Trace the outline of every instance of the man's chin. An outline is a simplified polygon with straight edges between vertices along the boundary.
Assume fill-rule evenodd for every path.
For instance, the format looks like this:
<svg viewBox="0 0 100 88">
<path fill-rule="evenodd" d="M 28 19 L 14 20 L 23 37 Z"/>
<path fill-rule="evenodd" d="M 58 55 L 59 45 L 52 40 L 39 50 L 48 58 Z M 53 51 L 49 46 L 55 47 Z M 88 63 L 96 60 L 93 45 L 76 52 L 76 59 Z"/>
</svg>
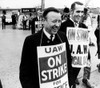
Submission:
<svg viewBox="0 0 100 88">
<path fill-rule="evenodd" d="M 57 34 L 58 31 L 53 31 L 52 34 L 55 34 L 53 35 Z"/>
</svg>

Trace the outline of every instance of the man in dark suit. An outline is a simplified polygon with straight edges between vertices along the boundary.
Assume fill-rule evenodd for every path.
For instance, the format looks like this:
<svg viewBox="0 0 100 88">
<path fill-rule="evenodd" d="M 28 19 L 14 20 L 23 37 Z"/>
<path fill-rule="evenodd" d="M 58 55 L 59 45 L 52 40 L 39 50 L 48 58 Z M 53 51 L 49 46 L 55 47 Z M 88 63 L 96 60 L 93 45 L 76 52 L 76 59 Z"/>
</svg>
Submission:
<svg viewBox="0 0 100 88">
<path fill-rule="evenodd" d="M 68 18 L 69 20 L 70 14 L 69 12 L 70 12 L 68 7 L 65 7 L 63 11 L 62 18 L 62 20 L 63 22 L 67 20 Z"/>
<path fill-rule="evenodd" d="M 73 27 L 86 28 L 87 30 L 87 26 L 81 22 L 84 10 L 84 6 L 83 3 L 79 2 L 75 2 L 71 5 L 70 18 L 71 19 L 67 19 L 65 22 L 64 21 L 61 25 L 60 31 L 65 32 L 63 33 L 67 34 L 67 27 Z M 78 73 L 79 75 L 80 68 L 77 68 L 73 67 L 74 78 L 72 79 L 75 81 L 75 85 L 73 85 L 73 88 L 76 88 L 76 83 L 79 84 L 78 80 L 77 79 Z M 88 81 L 87 79 L 83 79 L 82 81 L 85 85 L 86 83 L 86 88 L 92 88 L 92 87 Z M 87 59 L 90 59 L 90 52 L 89 54 L 89 58 Z M 84 80 L 85 80 L 85 81 L 84 82 Z"/>
<path fill-rule="evenodd" d="M 39 21 L 37 14 L 35 12 L 34 17 L 32 15 L 31 26 L 31 33 L 34 34 L 36 30 L 36 29 L 35 25 L 36 27 L 35 22 L 38 21 Z"/>
<path fill-rule="evenodd" d="M 6 18 L 5 14 L 3 14 L 2 19 L 2 29 L 5 29 L 6 22 Z"/>
<path fill-rule="evenodd" d="M 98 55 L 98 59 L 100 59 L 100 15 L 98 15 L 97 20 L 98 25 L 94 33 L 95 33 L 95 35 L 97 39 L 97 51 L 96 55 Z M 98 64 L 97 65 L 99 73 L 100 71 L 100 60 Z"/>
<path fill-rule="evenodd" d="M 51 8 L 47 8 L 44 12 L 43 14 L 44 20 L 44 28 L 42 29 L 37 33 L 33 35 L 31 35 L 27 37 L 26 38 L 23 46 L 22 53 L 21 61 L 20 66 L 20 72 L 19 76 L 22 87 L 23 88 L 40 88 L 39 85 L 38 67 L 37 54 L 37 47 L 40 46 L 56 45 L 57 44 L 64 43 L 64 42 L 66 43 L 66 47 L 67 55 L 66 55 L 68 59 L 67 58 L 68 73 L 69 85 L 71 86 L 73 83 L 73 75 L 71 63 L 71 54 L 69 48 L 69 46 L 67 38 L 65 34 L 59 31 L 58 31 L 60 27 L 61 23 L 61 16 L 60 12 L 56 9 L 52 7 L 49 7 Z M 53 35 L 53 39 L 51 41 L 50 36 L 51 35 Z"/>
</svg>

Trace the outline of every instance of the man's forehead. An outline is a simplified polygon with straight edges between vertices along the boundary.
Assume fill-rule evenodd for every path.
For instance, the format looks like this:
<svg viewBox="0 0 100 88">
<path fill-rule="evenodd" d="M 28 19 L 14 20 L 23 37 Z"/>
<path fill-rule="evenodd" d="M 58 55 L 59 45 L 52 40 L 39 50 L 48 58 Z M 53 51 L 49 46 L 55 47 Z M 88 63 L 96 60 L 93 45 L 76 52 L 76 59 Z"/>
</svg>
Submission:
<svg viewBox="0 0 100 88">
<path fill-rule="evenodd" d="M 61 14 L 60 13 L 54 12 L 49 12 L 48 15 L 48 17 L 54 17 L 59 16 L 60 18 Z"/>
<path fill-rule="evenodd" d="M 75 10 L 84 10 L 84 5 L 77 5 L 76 3 L 75 8 Z"/>
</svg>

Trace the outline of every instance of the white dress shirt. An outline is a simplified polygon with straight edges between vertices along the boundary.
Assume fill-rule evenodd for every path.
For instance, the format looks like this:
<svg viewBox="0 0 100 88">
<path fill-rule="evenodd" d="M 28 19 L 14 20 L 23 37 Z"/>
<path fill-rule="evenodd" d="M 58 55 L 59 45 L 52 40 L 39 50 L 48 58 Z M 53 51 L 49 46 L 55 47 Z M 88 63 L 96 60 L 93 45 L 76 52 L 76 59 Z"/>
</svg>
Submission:
<svg viewBox="0 0 100 88">
<path fill-rule="evenodd" d="M 48 33 L 45 29 L 44 27 L 43 31 L 45 35 L 46 35 L 48 39 L 51 39 L 51 34 Z M 53 35 L 52 40 L 53 41 L 55 37 L 55 35 Z"/>
</svg>

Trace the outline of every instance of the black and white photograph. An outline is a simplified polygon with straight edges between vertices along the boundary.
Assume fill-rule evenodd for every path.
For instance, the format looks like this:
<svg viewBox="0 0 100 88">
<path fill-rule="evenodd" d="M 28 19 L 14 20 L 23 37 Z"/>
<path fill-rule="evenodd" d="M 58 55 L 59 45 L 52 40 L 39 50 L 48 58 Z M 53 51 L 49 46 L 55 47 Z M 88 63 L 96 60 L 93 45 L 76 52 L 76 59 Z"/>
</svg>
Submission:
<svg viewBox="0 0 100 88">
<path fill-rule="evenodd" d="M 99 0 L 0 0 L 0 88 L 100 88 L 100 5 Z"/>
</svg>

